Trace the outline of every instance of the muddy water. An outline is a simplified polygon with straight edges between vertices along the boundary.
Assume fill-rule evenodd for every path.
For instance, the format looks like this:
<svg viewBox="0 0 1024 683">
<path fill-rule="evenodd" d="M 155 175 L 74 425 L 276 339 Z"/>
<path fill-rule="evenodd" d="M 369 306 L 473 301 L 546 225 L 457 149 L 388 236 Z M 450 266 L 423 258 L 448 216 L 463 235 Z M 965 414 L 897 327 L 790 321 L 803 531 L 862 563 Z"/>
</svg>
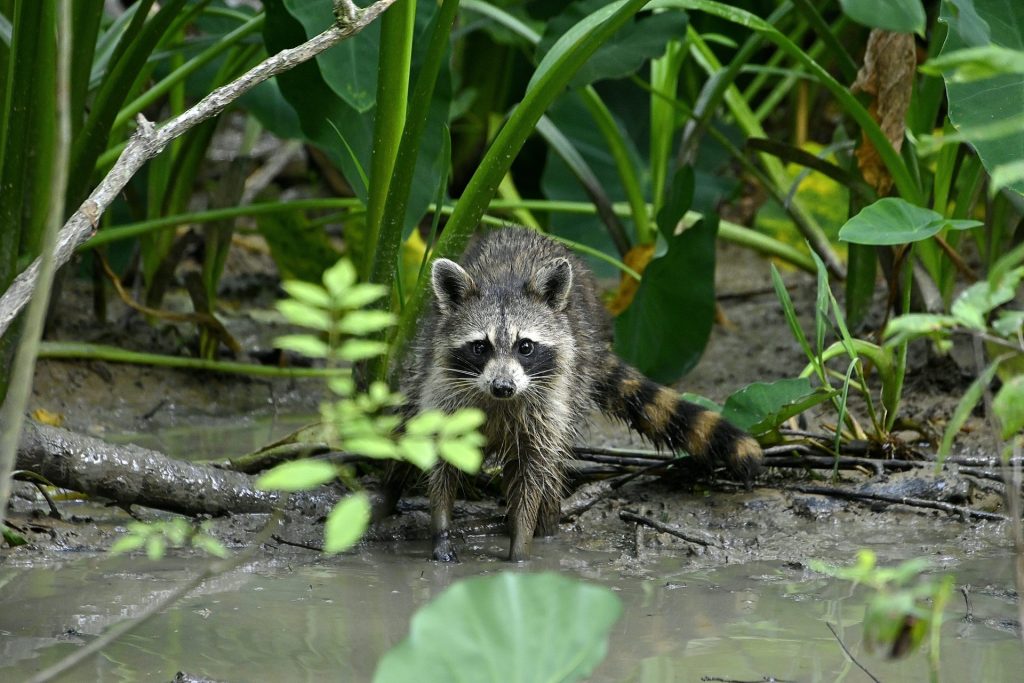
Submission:
<svg viewBox="0 0 1024 683">
<path fill-rule="evenodd" d="M 270 681 L 369 680 L 380 655 L 404 637 L 412 612 L 459 578 L 511 569 L 506 563 L 493 559 L 501 550 L 502 538 L 480 538 L 460 565 L 444 566 L 424 561 L 426 544 L 409 543 L 365 548 L 340 558 L 324 559 L 307 552 L 257 561 L 210 582 L 62 680 L 117 681 L 167 681 L 180 669 L 225 681 Z M 623 602 L 624 614 L 613 630 L 608 656 L 593 677 L 594 681 L 698 681 L 702 675 L 753 681 L 767 675 L 790 681 L 868 680 L 847 658 L 825 624 L 831 623 L 860 662 L 884 681 L 926 680 L 926 661 L 921 653 L 895 663 L 865 652 L 861 637 L 864 592 L 778 563 L 751 563 L 699 571 L 687 570 L 683 558 L 664 555 L 640 567 L 623 566 L 618 556 L 582 551 L 567 539 L 540 543 L 540 558 L 511 571 L 557 571 L 612 588 Z M 6 563 L 0 570 L 0 680 L 17 681 L 53 662 L 177 585 L 196 570 L 196 559 L 177 557 L 154 563 L 142 559 L 89 556 L 44 566 Z M 958 598 L 943 629 L 942 658 L 943 681 L 1018 681 L 1024 662 L 1020 641 L 1003 626 L 1016 610 L 1001 591 L 1012 586 L 1010 557 L 970 557 L 955 568 L 957 581 L 978 586 L 972 596 L 975 623 L 964 624 Z"/>
</svg>

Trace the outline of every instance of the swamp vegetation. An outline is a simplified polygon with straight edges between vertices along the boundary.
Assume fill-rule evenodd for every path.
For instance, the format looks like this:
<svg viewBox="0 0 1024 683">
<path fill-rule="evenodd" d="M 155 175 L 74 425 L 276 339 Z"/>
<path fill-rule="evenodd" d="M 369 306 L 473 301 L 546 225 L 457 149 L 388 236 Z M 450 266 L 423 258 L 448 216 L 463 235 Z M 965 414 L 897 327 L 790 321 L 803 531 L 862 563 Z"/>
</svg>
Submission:
<svg viewBox="0 0 1024 683">
<path fill-rule="evenodd" d="M 336 678 L 385 681 L 690 680 L 1014 680 L 1022 666 L 1024 398 L 1024 4 L 987 0 L 378 0 L 360 7 L 349 0 L 0 0 L 0 528 L 0 678 L 38 680 L 275 680 Z M 575 450 L 559 538 L 537 542 L 538 558 L 513 566 L 498 560 L 503 510 L 475 411 L 423 414 L 401 424 L 394 370 L 427 300 L 430 259 L 457 258 L 476 230 L 512 222 L 543 231 L 584 256 L 605 285 L 604 302 L 615 316 L 616 352 L 649 376 L 720 412 L 762 442 L 767 467 L 752 489 L 694 466 L 687 454 L 659 452 L 598 421 Z M 426 562 L 426 500 L 414 490 L 393 516 L 380 516 L 374 491 L 390 460 L 425 469 L 446 461 L 470 475 L 458 509 L 466 549 L 454 568 Z"/>
</svg>

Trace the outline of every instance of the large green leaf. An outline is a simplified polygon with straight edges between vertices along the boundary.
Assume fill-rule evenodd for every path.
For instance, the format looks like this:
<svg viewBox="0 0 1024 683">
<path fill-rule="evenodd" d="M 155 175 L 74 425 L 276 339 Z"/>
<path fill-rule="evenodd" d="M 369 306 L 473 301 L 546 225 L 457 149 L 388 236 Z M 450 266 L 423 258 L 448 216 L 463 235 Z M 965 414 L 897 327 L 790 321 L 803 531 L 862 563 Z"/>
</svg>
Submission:
<svg viewBox="0 0 1024 683">
<path fill-rule="evenodd" d="M 373 22 L 363 30 L 315 58 L 319 67 L 325 83 L 333 92 L 359 113 L 366 113 L 374 107 L 377 79 L 377 62 L 379 49 L 380 31 L 379 22 Z M 312 37 L 325 30 L 334 22 L 332 2 L 317 0 L 282 0 L 289 14 L 301 24 L 307 37 Z"/>
<path fill-rule="evenodd" d="M 723 410 L 723 416 L 736 426 L 753 434 L 759 434 L 778 427 L 782 422 L 799 413 L 830 398 L 836 392 L 822 387 L 812 388 L 809 378 L 791 378 L 768 383 L 758 382 L 751 384 L 730 396 L 726 401 Z"/>
<path fill-rule="evenodd" d="M 620 78 L 632 75 L 649 59 L 663 55 L 670 39 L 685 37 L 687 18 L 683 11 L 671 10 L 638 18 L 625 26 L 595 52 L 593 56 L 583 65 L 570 82 L 571 87 L 577 87 L 605 79 Z M 571 4 L 560 14 L 549 21 L 537 49 L 538 57 L 545 55 L 554 43 L 571 27 L 608 4 L 607 0 L 580 0 Z"/>
<path fill-rule="evenodd" d="M 848 221 L 839 231 L 839 238 L 849 242 L 868 245 L 890 245 L 910 243 L 929 238 L 947 227 L 959 230 L 974 228 L 982 225 L 980 221 L 947 219 L 937 212 L 917 206 L 900 198 L 890 197 L 881 199 L 866 207 L 859 213 Z"/>
<path fill-rule="evenodd" d="M 368 193 L 360 177 L 370 169 L 375 110 L 374 103 L 378 57 L 379 27 L 373 24 L 359 34 L 276 78 L 281 93 L 297 114 L 304 138 L 321 148 L 341 171 L 357 196 L 365 202 Z M 437 168 L 451 95 L 450 71 L 443 67 L 438 78 L 417 160 L 405 220 L 405 226 L 413 225 L 425 212 L 436 184 Z M 328 28 L 333 21 L 332 0 L 267 0 L 264 4 L 267 14 L 263 35 L 269 55 L 298 44 Z M 254 112 L 267 127 L 282 135 L 289 131 L 273 128 L 279 122 L 270 115 L 280 111 L 280 104 L 264 101 Z M 434 3 L 419 2 L 417 6 L 416 35 L 424 33 L 435 8 Z M 413 54 L 414 70 L 423 56 L 423 41 L 416 41 Z M 266 99 L 274 97 L 273 91 L 265 90 L 260 95 Z"/>
<path fill-rule="evenodd" d="M 924 36 L 926 16 L 921 0 L 840 0 L 840 4 L 845 14 L 855 21 L 865 26 L 903 33 L 915 33 Z"/>
<path fill-rule="evenodd" d="M 1008 73 L 970 82 L 957 82 L 956 69 L 944 73 L 949 103 L 949 119 L 978 152 L 986 169 L 991 173 L 998 167 L 1024 159 L 1024 126 L 1020 122 L 1024 107 L 1024 73 Z M 957 50 L 993 45 L 1014 50 L 1024 50 L 1024 2 L 1013 0 L 948 0 L 942 4 L 940 19 L 950 26 L 940 55 L 945 56 Z M 1018 192 L 1024 193 L 1024 178 L 1019 178 L 1007 185 Z"/>
<path fill-rule="evenodd" d="M 373 680 L 380 683 L 443 681 L 454 683 L 533 683 L 539 681 L 575 681 L 589 675 L 606 654 L 608 632 L 622 611 L 618 598 L 606 588 L 593 586 L 552 573 L 524 574 L 505 572 L 497 575 L 461 580 L 413 616 L 408 639 L 382 657 Z"/>
<path fill-rule="evenodd" d="M 616 352 L 649 377 L 662 383 L 672 383 L 697 363 L 706 345 L 712 327 L 715 303 L 714 293 L 715 245 L 718 224 L 716 216 L 706 215 L 701 222 L 669 240 L 667 253 L 648 264 L 633 302 L 615 321 Z"/>
</svg>

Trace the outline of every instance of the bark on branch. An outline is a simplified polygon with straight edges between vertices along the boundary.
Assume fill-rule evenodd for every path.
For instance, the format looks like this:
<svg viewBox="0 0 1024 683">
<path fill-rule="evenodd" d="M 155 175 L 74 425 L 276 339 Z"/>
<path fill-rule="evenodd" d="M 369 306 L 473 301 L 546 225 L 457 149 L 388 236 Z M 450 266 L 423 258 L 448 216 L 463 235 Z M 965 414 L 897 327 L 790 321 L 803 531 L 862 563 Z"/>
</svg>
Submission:
<svg viewBox="0 0 1024 683">
<path fill-rule="evenodd" d="M 279 503 L 280 493 L 256 490 L 254 476 L 172 459 L 159 452 L 133 445 L 114 445 L 92 437 L 27 421 L 22 431 L 15 468 L 33 472 L 44 477 L 55 486 L 111 499 L 121 506 L 138 505 L 192 516 L 203 514 L 216 515 L 271 512 Z M 298 492 L 289 497 L 287 508 L 318 516 L 327 513 L 340 496 L 321 492 Z"/>
<path fill-rule="evenodd" d="M 61 229 L 54 250 L 54 257 L 58 268 L 68 262 L 76 249 L 92 236 L 102 214 L 144 163 L 161 153 L 170 142 L 200 123 L 222 112 L 229 104 L 260 83 L 312 58 L 341 41 L 361 31 L 391 5 L 396 0 L 380 0 L 363 9 L 358 8 L 349 0 L 339 0 L 335 5 L 336 24 L 303 44 L 282 51 L 266 59 L 232 82 L 213 91 L 194 106 L 159 127 L 139 115 L 137 129 L 113 167 Z M 27 269 L 17 276 L 0 299 L 0 337 L 4 334 L 14 319 L 29 301 L 39 275 L 41 259 L 37 257 Z"/>
</svg>

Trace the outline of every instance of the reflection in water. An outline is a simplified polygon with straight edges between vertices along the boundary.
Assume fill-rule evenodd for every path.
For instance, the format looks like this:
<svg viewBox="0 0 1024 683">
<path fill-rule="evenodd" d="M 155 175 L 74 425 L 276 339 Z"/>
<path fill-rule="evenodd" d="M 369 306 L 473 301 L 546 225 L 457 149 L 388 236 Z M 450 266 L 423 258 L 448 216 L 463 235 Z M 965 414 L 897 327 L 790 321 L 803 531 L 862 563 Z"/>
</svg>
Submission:
<svg viewBox="0 0 1024 683">
<path fill-rule="evenodd" d="M 862 593 L 837 582 L 774 563 L 753 563 L 697 572 L 680 568 L 679 558 L 664 557 L 638 572 L 621 564 L 617 556 L 580 551 L 564 540 L 539 543 L 540 558 L 521 568 L 493 559 L 506 541 L 487 538 L 456 567 L 424 561 L 425 543 L 371 548 L 330 560 L 306 554 L 255 562 L 215 579 L 63 680 L 168 680 L 179 670 L 230 681 L 369 680 L 380 655 L 405 637 L 412 612 L 459 578 L 498 571 L 555 570 L 609 586 L 621 597 L 626 610 L 613 631 L 609 655 L 594 677 L 595 681 L 698 681 L 703 675 L 755 681 L 766 675 L 793 681 L 865 680 L 863 674 L 847 660 L 824 623 L 831 623 L 857 658 L 882 680 L 926 680 L 928 671 L 922 654 L 894 663 L 864 652 L 861 641 Z M 0 680 L 21 680 L 120 620 L 132 615 L 194 571 L 195 560 L 177 558 L 151 564 L 143 559 L 80 558 L 59 566 L 23 568 L 8 565 L 0 569 Z M 942 634 L 943 680 L 1013 681 L 1024 666 L 1024 653 L 1014 635 L 981 622 L 986 618 L 1009 619 L 1016 613 L 1010 600 L 996 591 L 977 590 L 971 595 L 976 623 L 965 625 L 955 600 Z M 956 568 L 958 581 L 1004 588 L 1012 586 L 1010 557 L 995 559 L 970 558 Z"/>
</svg>

